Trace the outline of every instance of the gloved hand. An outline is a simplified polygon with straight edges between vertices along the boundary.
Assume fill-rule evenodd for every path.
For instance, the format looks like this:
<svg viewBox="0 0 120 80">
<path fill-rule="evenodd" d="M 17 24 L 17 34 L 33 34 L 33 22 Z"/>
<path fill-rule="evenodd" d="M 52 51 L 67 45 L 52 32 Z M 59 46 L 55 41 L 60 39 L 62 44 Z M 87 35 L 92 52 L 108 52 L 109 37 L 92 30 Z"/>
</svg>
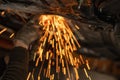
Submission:
<svg viewBox="0 0 120 80">
<path fill-rule="evenodd" d="M 42 32 L 39 31 L 39 27 L 41 27 L 33 24 L 34 23 L 29 23 L 27 24 L 23 27 L 22 28 L 20 31 L 19 30 L 17 34 L 16 34 L 14 42 L 15 46 L 19 46 L 23 45 L 26 46 L 27 49 L 31 43 L 40 37 Z"/>
</svg>

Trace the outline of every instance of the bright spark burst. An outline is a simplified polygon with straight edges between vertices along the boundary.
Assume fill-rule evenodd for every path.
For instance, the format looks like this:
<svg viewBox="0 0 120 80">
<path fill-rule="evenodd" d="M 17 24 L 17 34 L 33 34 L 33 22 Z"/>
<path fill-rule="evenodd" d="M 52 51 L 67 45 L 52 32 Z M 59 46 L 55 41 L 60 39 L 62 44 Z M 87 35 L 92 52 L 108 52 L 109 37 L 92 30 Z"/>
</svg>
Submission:
<svg viewBox="0 0 120 80">
<path fill-rule="evenodd" d="M 36 63 L 36 67 L 39 66 L 39 63 L 42 62 L 41 65 L 40 69 L 39 67 L 38 80 L 41 80 L 41 76 L 39 75 L 43 75 L 45 77 L 50 79 L 51 80 L 55 80 L 55 76 L 56 72 L 58 75 L 61 71 L 66 77 L 66 80 L 79 80 L 78 68 L 82 65 L 84 65 L 85 64 L 88 69 L 84 68 L 85 73 L 87 77 L 91 79 L 87 72 L 87 70 L 91 70 L 90 69 L 87 59 L 86 62 L 81 55 L 79 57 L 75 57 L 73 54 L 77 49 L 81 47 L 79 43 L 72 32 L 72 31 L 69 26 L 69 25 L 64 17 L 59 16 L 55 15 L 41 15 L 39 19 L 39 25 L 41 25 L 43 29 L 44 33 L 44 35 L 40 38 L 39 43 L 40 41 L 40 45 L 37 52 L 40 55 L 37 58 Z M 72 66 L 73 70 L 73 71 L 75 78 L 71 78 L 74 76 L 71 76 L 70 66 Z M 29 80 L 30 75 L 34 74 L 34 69 L 32 73 L 33 74 L 29 73 L 27 80 Z M 52 72 L 52 67 L 55 66 L 55 73 Z M 44 65 L 46 62 L 47 60 L 47 67 L 44 67 Z M 76 25 L 77 29 L 79 29 L 78 25 L 77 27 Z M 60 78 L 56 79 L 58 80 Z"/>
</svg>

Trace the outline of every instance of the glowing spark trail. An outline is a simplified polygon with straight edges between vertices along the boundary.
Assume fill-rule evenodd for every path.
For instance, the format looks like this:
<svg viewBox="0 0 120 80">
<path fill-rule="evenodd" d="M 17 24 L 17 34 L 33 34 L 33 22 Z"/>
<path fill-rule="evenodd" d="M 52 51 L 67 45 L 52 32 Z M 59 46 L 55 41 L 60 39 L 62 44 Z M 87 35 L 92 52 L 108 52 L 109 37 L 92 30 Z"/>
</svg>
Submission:
<svg viewBox="0 0 120 80">
<path fill-rule="evenodd" d="M 7 28 L 4 28 L 4 29 L 0 31 L 0 35 L 1 34 L 7 30 Z"/>
<path fill-rule="evenodd" d="M 13 33 L 8 37 L 11 38 L 14 36 L 14 33 Z"/>
<path fill-rule="evenodd" d="M 40 45 L 37 52 L 38 56 L 36 62 L 36 68 L 42 61 L 42 64 L 40 68 L 38 76 L 38 80 L 42 79 L 40 75 L 44 75 L 43 76 L 50 79 L 51 80 L 55 80 L 55 75 L 60 73 L 61 72 L 66 76 L 66 80 L 79 80 L 79 78 L 78 69 L 81 64 L 85 64 L 85 61 L 84 61 L 82 56 L 76 57 L 73 56 L 74 51 L 78 49 L 76 48 L 80 48 L 80 44 L 79 43 L 72 32 L 72 31 L 69 26 L 71 26 L 67 23 L 66 19 L 60 16 L 54 15 L 41 15 L 39 19 L 39 25 L 43 27 L 42 28 L 44 32 L 43 36 L 39 39 Z M 73 72 L 75 74 L 75 78 L 73 79 L 71 76 L 71 70 L 70 66 L 72 66 Z M 85 67 L 84 69 L 85 73 L 87 77 L 89 77 L 87 73 Z M 55 72 L 52 71 L 52 67 L 55 66 Z M 47 62 L 47 67 L 42 66 L 45 64 L 46 64 L 46 60 Z M 79 28 L 76 24 L 76 28 L 79 29 Z M 86 64 L 88 67 L 90 69 L 87 62 Z M 58 76 L 57 80 L 59 80 L 59 75 Z M 46 74 L 43 74 L 44 73 Z"/>
</svg>

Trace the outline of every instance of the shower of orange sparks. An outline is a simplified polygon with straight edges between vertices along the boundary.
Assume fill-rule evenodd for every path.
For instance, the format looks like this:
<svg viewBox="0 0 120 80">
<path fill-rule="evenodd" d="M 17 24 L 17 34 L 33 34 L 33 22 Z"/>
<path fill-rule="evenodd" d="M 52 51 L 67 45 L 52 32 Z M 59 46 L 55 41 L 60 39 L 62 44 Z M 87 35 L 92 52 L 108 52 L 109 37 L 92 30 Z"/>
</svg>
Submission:
<svg viewBox="0 0 120 80">
<path fill-rule="evenodd" d="M 63 74 L 67 76 L 66 79 L 67 80 L 71 80 L 71 76 L 70 69 L 69 65 L 71 65 L 73 68 L 75 75 L 75 79 L 73 80 L 79 80 L 79 78 L 78 69 L 81 64 L 86 64 L 89 69 L 88 61 L 86 62 L 84 61 L 82 56 L 81 55 L 78 57 L 74 57 L 73 54 L 77 49 L 77 47 L 79 48 L 81 47 L 71 30 L 68 23 L 67 22 L 65 18 L 57 15 L 41 15 L 39 18 L 39 25 L 41 25 L 43 29 L 44 33 L 44 34 L 39 40 L 41 44 L 40 45 L 37 52 L 39 55 L 36 62 L 36 65 L 37 67 L 40 61 L 43 62 L 40 69 L 38 76 L 38 80 L 40 80 L 40 76 L 42 72 L 43 69 L 45 74 L 44 77 L 51 79 L 49 80 L 54 80 L 55 75 L 53 74 L 51 74 L 51 70 L 52 64 L 54 65 L 52 61 L 53 59 L 56 61 L 54 61 L 56 68 L 56 73 L 63 72 Z M 47 68 L 43 68 L 44 60 L 46 60 L 48 61 Z M 50 46 L 50 48 L 46 49 L 46 45 L 49 46 Z M 84 68 L 86 75 L 86 69 Z M 79 28 L 77 25 L 76 27 L 79 29 Z M 60 68 L 61 66 L 59 65 L 62 65 L 62 68 Z M 89 77 L 88 74 L 87 77 Z"/>
</svg>

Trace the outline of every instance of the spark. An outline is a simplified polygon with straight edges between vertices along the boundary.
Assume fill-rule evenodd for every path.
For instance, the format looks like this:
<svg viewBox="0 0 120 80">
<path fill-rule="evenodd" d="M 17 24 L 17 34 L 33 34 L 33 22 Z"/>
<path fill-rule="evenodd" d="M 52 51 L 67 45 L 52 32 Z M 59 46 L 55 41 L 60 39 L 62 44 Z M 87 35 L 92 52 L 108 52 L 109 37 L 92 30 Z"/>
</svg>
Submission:
<svg viewBox="0 0 120 80">
<path fill-rule="evenodd" d="M 14 35 L 14 33 L 12 33 L 9 38 L 12 38 Z"/>
<path fill-rule="evenodd" d="M 1 14 L 1 16 L 4 16 L 5 15 L 5 11 L 2 11 Z"/>
<path fill-rule="evenodd" d="M 0 33 L 1 34 L 7 30 L 7 28 L 5 28 L 1 30 Z"/>
<path fill-rule="evenodd" d="M 88 60 L 86 60 L 86 65 L 88 70 L 90 70 L 90 68 Z"/>
<path fill-rule="evenodd" d="M 78 31 L 80 29 L 76 24 L 75 26 Z"/>
<path fill-rule="evenodd" d="M 85 62 L 81 54 L 79 57 L 74 57 L 73 55 L 76 50 L 81 47 L 79 43 L 73 33 L 68 23 L 65 18 L 57 15 L 41 15 L 39 18 L 39 24 L 42 28 L 44 32 L 44 33 L 39 40 L 40 44 L 40 45 L 37 52 L 36 52 L 38 55 L 35 66 L 37 67 L 41 61 L 42 63 L 42 64 L 39 70 L 38 76 L 38 80 L 40 80 L 40 75 L 44 75 L 44 77 L 51 79 L 49 80 L 54 80 L 56 72 L 58 75 L 61 71 L 66 77 L 66 80 L 71 80 L 71 71 L 70 67 L 71 65 L 73 69 L 75 74 L 75 80 L 79 80 L 78 68 L 82 64 L 80 63 L 85 64 Z M 55 66 L 55 74 L 51 73 L 52 71 L 52 66 Z M 47 67 L 44 67 L 45 61 L 47 61 Z M 87 73 L 85 67 L 84 70 L 87 75 L 87 77 L 89 77 Z M 88 60 L 86 63 L 86 66 L 88 66 Z M 79 29 L 79 28 L 76 24 L 76 28 Z M 89 66 L 88 69 L 90 68 Z M 59 76 L 58 77 L 59 79 Z"/>
<path fill-rule="evenodd" d="M 91 80 L 91 77 L 89 76 L 87 71 L 86 68 L 82 69 L 84 70 L 86 77 L 90 80 Z"/>
<path fill-rule="evenodd" d="M 89 77 L 88 74 L 88 73 L 85 67 L 84 70 L 84 71 L 87 78 Z"/>
<path fill-rule="evenodd" d="M 77 69 L 78 68 L 74 68 L 76 77 L 76 80 L 78 80 L 79 79 L 79 75 Z"/>
<path fill-rule="evenodd" d="M 92 80 L 90 76 L 87 78 L 90 80 Z"/>
<path fill-rule="evenodd" d="M 82 55 L 80 55 L 80 59 L 83 64 L 85 63 L 83 59 Z"/>
<path fill-rule="evenodd" d="M 31 72 L 29 72 L 27 78 L 27 80 L 31 79 L 30 78 Z"/>
</svg>

